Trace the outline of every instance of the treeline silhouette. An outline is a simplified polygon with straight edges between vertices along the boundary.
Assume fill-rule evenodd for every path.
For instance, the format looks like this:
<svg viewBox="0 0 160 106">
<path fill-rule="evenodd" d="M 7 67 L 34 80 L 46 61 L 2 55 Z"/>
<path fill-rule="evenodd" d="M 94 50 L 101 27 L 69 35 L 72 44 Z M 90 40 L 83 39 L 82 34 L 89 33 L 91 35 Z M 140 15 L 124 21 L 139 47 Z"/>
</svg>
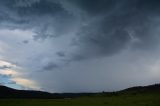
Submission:
<svg viewBox="0 0 160 106">
<path fill-rule="evenodd" d="M 144 86 L 139 86 L 128 88 L 124 90 L 121 91 L 131 91 L 138 90 L 145 91 L 145 90 L 149 91 L 150 90 L 151 91 L 156 90 L 160 90 L 160 84 L 156 84 L 152 85 Z"/>
<path fill-rule="evenodd" d="M 156 90 L 160 91 L 160 84 L 153 84 L 155 85 L 144 86 L 140 86 L 128 88 L 127 89 L 115 92 L 106 92 L 102 91 L 104 92 L 94 93 L 51 93 L 40 91 L 24 90 L 19 90 L 13 89 L 5 86 L 1 86 L 0 84 L 0 98 L 8 98 L 6 99 L 11 98 L 17 98 L 21 99 L 25 98 L 32 99 L 55 99 L 72 98 L 84 96 L 88 96 L 101 95 L 114 96 L 119 94 L 119 93 L 131 91 L 141 92 L 142 91 L 156 91 Z"/>
<path fill-rule="evenodd" d="M 40 91 L 24 90 L 19 90 L 13 89 L 5 86 L 1 86 L 0 84 L 0 98 L 28 98 L 33 99 L 31 98 L 35 99 L 33 98 L 42 99 L 59 99 L 68 98 L 72 98 L 82 96 L 89 96 L 93 94 L 94 93 L 51 93 Z"/>
</svg>

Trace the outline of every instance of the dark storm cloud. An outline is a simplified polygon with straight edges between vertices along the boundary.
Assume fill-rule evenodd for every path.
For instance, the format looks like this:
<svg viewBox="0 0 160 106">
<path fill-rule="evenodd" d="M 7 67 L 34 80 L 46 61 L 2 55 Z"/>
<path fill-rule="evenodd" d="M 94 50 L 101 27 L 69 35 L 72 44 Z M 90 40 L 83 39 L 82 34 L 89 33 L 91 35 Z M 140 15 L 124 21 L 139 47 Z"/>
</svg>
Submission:
<svg viewBox="0 0 160 106">
<path fill-rule="evenodd" d="M 63 8 L 60 4 L 54 1 L 48 0 L 28 0 L 30 1 L 24 0 L 11 0 L 13 1 L 7 0 L 3 1 L 1 0 L 0 2 L 1 2 L 0 6 L 1 10 L 0 16 L 1 22 L 1 27 L 5 27 L 13 29 L 19 28 L 17 29 L 29 29 L 34 30 L 35 34 L 36 32 L 35 39 L 43 38 L 41 39 L 44 39 L 49 37 L 53 37 L 62 35 L 65 33 L 67 33 L 70 28 L 71 27 L 65 27 L 69 25 L 68 24 L 72 25 L 74 20 L 70 17 L 72 17 L 70 13 Z M 59 31 L 60 28 L 63 31 Z"/>
<path fill-rule="evenodd" d="M 93 57 L 98 56 L 111 55 L 117 53 L 122 50 L 123 50 L 127 47 L 130 46 L 131 42 L 133 42 L 132 47 L 138 49 L 149 49 L 154 48 L 154 47 L 159 41 L 159 35 L 155 34 L 157 26 L 160 25 L 155 18 L 159 17 L 160 16 L 159 12 L 160 10 L 159 6 L 160 2 L 157 0 L 149 1 L 151 0 L 137 0 L 133 1 L 127 0 L 123 0 L 119 1 L 115 0 L 92 0 L 94 1 L 88 0 L 85 1 L 81 0 L 74 0 L 76 1 L 72 1 L 84 11 L 86 11 L 88 16 L 90 19 L 88 20 L 94 20 L 87 23 L 86 21 L 86 25 L 82 26 L 78 33 L 76 40 L 74 42 L 81 48 L 82 56 L 77 56 L 84 58 L 86 55 L 86 58 L 91 56 Z"/>
<path fill-rule="evenodd" d="M 48 0 L 5 0 L 1 0 L 1 9 L 0 11 L 1 27 L 5 26 L 13 28 L 27 29 L 31 29 L 35 31 L 34 39 L 44 39 L 61 36 L 73 31 L 75 27 L 77 28 L 75 32 L 75 36 L 73 41 L 74 46 L 77 46 L 78 51 L 70 57 L 74 60 L 80 60 L 92 57 L 112 55 L 118 53 L 128 47 L 132 47 L 137 49 L 148 49 L 152 48 L 157 44 L 159 40 L 159 36 L 152 33 L 157 31 L 156 27 L 160 25 L 158 20 L 160 10 L 159 6 L 160 2 L 157 0 L 136 0 L 132 1 L 128 0 L 66 0 L 54 0 L 56 1 Z M 61 53 L 56 54 L 61 57 L 64 55 Z M 79 22 L 77 25 L 77 21 Z"/>
<path fill-rule="evenodd" d="M 68 1 L 77 6 L 88 13 L 90 15 L 98 15 L 103 14 L 107 12 L 112 11 L 113 8 L 118 4 L 124 1 L 125 0 L 118 1 L 120 0 L 68 0 Z"/>
</svg>

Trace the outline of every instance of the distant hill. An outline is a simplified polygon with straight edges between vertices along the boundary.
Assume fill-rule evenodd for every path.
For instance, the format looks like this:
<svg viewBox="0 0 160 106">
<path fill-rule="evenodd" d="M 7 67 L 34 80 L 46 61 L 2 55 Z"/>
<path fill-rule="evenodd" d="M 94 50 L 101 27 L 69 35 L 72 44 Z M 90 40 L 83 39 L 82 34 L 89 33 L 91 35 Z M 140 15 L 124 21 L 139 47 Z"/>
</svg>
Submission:
<svg viewBox="0 0 160 106">
<path fill-rule="evenodd" d="M 31 98 L 35 99 L 33 98 L 40 99 L 57 99 L 66 98 L 70 98 L 82 96 L 86 96 L 86 95 L 88 96 L 92 94 L 93 93 L 50 93 L 41 91 L 25 90 L 18 90 L 4 86 L 1 86 L 0 84 L 0 98 L 24 98 L 33 99 Z"/>
<path fill-rule="evenodd" d="M 5 86 L 0 86 L 0 98 L 52 98 L 52 94 L 46 92 L 38 91 L 34 91 L 20 90 L 13 89 Z"/>
<path fill-rule="evenodd" d="M 155 85 L 142 86 L 139 86 L 128 88 L 121 91 L 147 91 L 160 90 L 160 84 L 153 84 Z"/>
<path fill-rule="evenodd" d="M 0 98 L 26 98 L 30 99 L 34 98 L 41 99 L 52 99 L 50 98 L 55 99 L 66 98 L 70 98 L 84 96 L 89 96 L 105 94 L 105 95 L 109 94 L 107 95 L 114 95 L 119 93 L 120 92 L 130 92 L 134 91 L 139 92 L 144 91 L 148 92 L 149 91 L 158 91 L 156 90 L 160 91 L 160 84 L 154 84 L 156 85 L 142 86 L 128 88 L 124 90 L 115 92 L 110 92 L 94 93 L 51 93 L 40 91 L 24 90 L 19 90 L 13 89 L 5 86 L 1 86 L 0 84 Z"/>
</svg>

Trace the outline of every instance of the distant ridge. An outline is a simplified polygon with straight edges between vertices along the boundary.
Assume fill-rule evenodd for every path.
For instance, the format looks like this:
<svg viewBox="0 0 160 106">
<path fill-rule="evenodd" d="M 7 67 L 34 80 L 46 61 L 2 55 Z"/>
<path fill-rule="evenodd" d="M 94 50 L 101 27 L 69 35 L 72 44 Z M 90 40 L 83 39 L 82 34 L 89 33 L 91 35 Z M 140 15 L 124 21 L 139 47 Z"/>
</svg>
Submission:
<svg viewBox="0 0 160 106">
<path fill-rule="evenodd" d="M 24 90 L 18 90 L 4 86 L 1 86 L 0 84 L 0 98 L 51 98 L 52 96 L 53 95 L 47 92 L 38 91 Z"/>
<path fill-rule="evenodd" d="M 26 98 L 30 99 L 34 98 L 41 99 L 55 99 L 66 98 L 70 98 L 84 96 L 93 96 L 93 95 L 105 93 L 106 94 L 111 94 L 109 95 L 121 92 L 129 92 L 134 91 L 138 92 L 145 91 L 158 91 L 156 90 L 160 91 L 160 84 L 153 84 L 155 85 L 144 86 L 140 86 L 128 88 L 120 91 L 114 92 L 110 92 L 94 93 L 51 93 L 40 91 L 24 90 L 18 90 L 4 86 L 0 85 L 0 98 Z"/>
<path fill-rule="evenodd" d="M 18 90 L 4 86 L 0 85 L 0 98 L 22 98 L 35 99 L 33 98 L 40 99 L 57 99 L 70 98 L 82 96 L 86 96 L 87 94 L 87 96 L 92 94 L 94 93 L 50 93 L 42 91 L 25 90 Z"/>
<path fill-rule="evenodd" d="M 141 90 L 141 91 L 144 90 L 142 91 L 148 90 L 146 91 L 151 90 L 160 90 L 160 84 L 153 84 L 155 85 L 142 86 L 131 87 L 123 90 L 121 91 L 128 91 Z"/>
</svg>

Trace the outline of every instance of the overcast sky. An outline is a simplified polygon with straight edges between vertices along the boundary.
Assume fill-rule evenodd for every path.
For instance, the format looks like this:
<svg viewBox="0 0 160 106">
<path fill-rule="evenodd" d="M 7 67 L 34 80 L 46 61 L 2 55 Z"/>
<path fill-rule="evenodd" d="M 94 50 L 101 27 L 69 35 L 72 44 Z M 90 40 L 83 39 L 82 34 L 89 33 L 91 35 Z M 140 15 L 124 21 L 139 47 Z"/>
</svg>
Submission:
<svg viewBox="0 0 160 106">
<path fill-rule="evenodd" d="M 0 84 L 19 89 L 26 89 L 43 90 L 51 92 L 95 92 L 120 90 L 132 86 L 141 86 L 160 82 L 160 4 L 160 0 L 0 0 Z"/>
</svg>

